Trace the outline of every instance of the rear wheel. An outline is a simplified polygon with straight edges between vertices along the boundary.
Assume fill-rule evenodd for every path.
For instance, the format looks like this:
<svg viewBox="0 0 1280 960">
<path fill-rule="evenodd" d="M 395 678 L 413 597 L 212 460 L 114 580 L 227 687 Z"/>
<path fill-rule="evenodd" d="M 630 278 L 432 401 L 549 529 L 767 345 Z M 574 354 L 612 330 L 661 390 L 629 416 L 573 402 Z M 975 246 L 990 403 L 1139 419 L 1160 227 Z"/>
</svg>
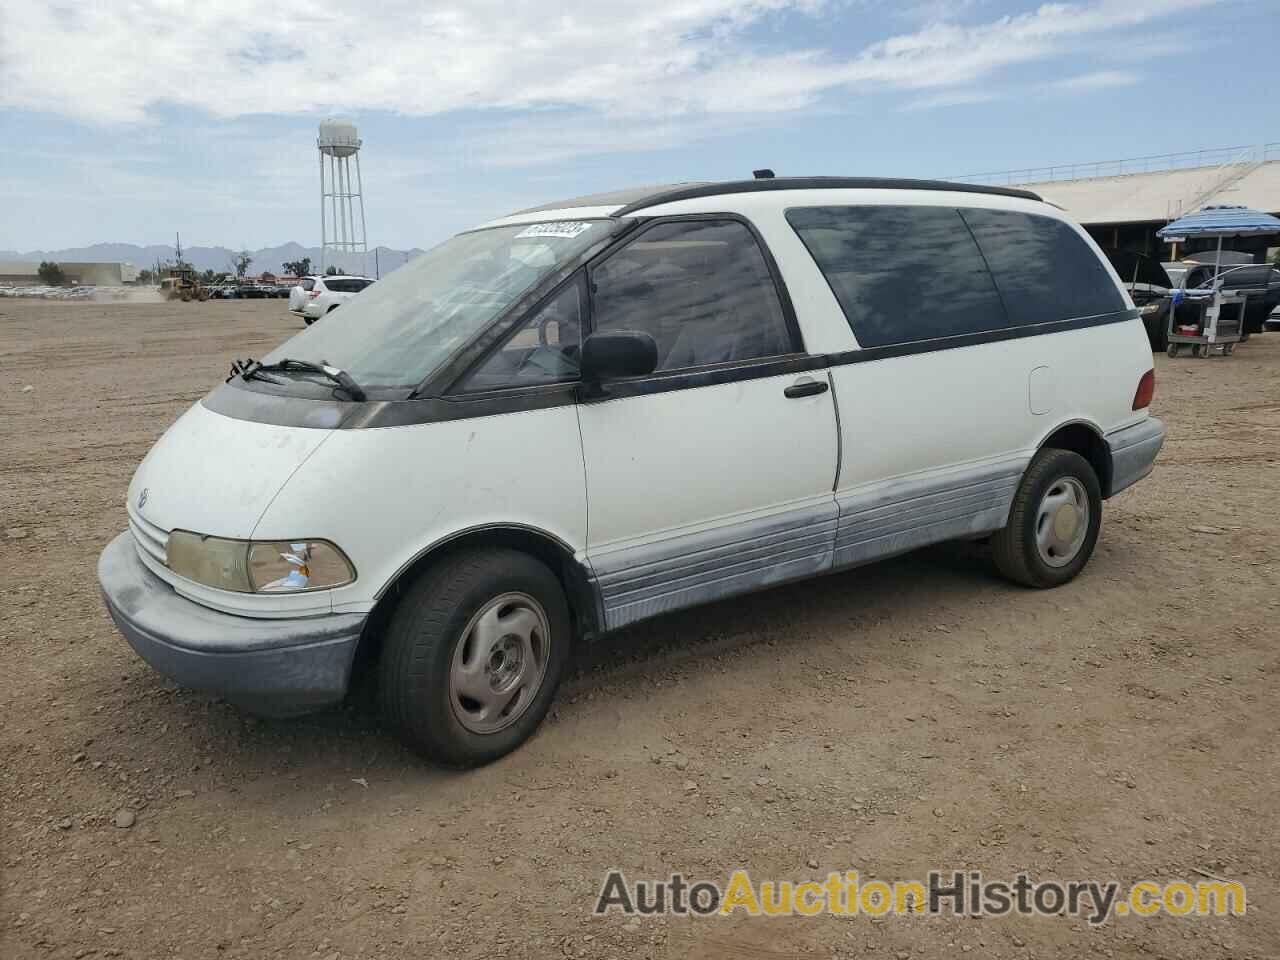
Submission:
<svg viewBox="0 0 1280 960">
<path fill-rule="evenodd" d="M 1007 577 L 1026 586 L 1045 588 L 1057 586 L 1072 580 L 1087 563 L 1095 546 L 1101 523 L 1101 493 L 1099 481 L 1091 465 L 1079 453 L 1047 447 L 1041 450 L 1032 461 L 1015 495 L 1008 524 L 992 537 L 993 554 L 997 567 Z"/>
<path fill-rule="evenodd" d="M 334 304 L 336 305 L 331 306 L 326 310 L 326 314 L 332 312 L 337 309 L 339 305 Z"/>
<path fill-rule="evenodd" d="M 547 712 L 561 677 L 568 653 L 572 628 L 568 607 L 557 578 L 542 562 L 526 554 L 506 549 L 483 549 L 456 553 L 422 575 L 408 590 L 388 625 L 380 664 L 379 689 L 383 716 L 405 743 L 431 761 L 445 766 L 472 767 L 491 762 L 517 747 L 533 733 Z"/>
</svg>

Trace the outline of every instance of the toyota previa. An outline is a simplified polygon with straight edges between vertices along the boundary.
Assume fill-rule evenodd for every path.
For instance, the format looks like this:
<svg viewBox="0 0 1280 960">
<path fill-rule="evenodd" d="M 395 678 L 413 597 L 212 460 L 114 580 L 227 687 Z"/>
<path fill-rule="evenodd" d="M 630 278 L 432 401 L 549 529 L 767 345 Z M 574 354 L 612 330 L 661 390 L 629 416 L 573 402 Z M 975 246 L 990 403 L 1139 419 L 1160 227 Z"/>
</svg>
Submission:
<svg viewBox="0 0 1280 960">
<path fill-rule="evenodd" d="M 496 759 L 528 738 L 548 711 L 573 643 L 673 610 L 855 566 L 946 539 L 988 539 L 997 570 L 1026 587 L 1057 587 L 1080 573 L 1098 539 L 1103 501 L 1148 474 L 1164 439 L 1163 423 L 1148 414 L 1155 382 L 1144 327 L 1116 275 L 1090 238 L 1060 210 L 1028 192 L 930 181 L 766 178 L 601 194 L 520 212 L 451 238 L 350 301 L 341 323 L 322 320 L 255 362 L 247 360 L 168 429 L 139 466 L 127 492 L 128 529 L 105 548 L 97 569 L 108 607 L 123 636 L 144 659 L 176 681 L 264 714 L 296 714 L 342 700 L 356 671 L 374 670 L 385 721 L 420 754 L 443 765 L 472 766 Z"/>
</svg>

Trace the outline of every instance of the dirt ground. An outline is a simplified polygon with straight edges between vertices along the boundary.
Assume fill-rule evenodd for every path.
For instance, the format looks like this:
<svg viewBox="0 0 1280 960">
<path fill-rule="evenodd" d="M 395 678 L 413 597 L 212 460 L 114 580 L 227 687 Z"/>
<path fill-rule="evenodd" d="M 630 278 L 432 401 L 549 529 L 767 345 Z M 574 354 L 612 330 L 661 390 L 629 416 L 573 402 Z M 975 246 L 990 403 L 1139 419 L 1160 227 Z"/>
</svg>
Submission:
<svg viewBox="0 0 1280 960">
<path fill-rule="evenodd" d="M 1153 477 L 1107 503 L 1100 546 L 1081 578 L 1053 592 L 1021 590 L 997 578 L 981 545 L 944 545 L 905 558 L 652 621 L 580 651 L 552 716 L 532 741 L 499 764 L 464 774 L 433 771 L 399 748 L 364 704 L 290 722 L 257 721 L 212 698 L 178 689 L 139 660 L 113 629 L 97 593 L 95 557 L 125 523 L 123 496 L 131 473 L 154 439 L 238 357 L 258 356 L 300 327 L 280 302 L 108 305 L 0 301 L 0 957 L 429 957 L 752 958 L 877 956 L 1274 958 L 1280 955 L 1280 703 L 1280 334 L 1255 338 L 1229 359 L 1157 358 L 1156 410 L 1171 431 Z M 1244 882 L 1250 908 L 1245 918 L 1118 918 L 1097 929 L 1070 917 L 981 919 L 591 917 L 605 871 L 615 866 L 634 880 L 672 873 L 722 882 L 739 866 L 758 879 L 807 879 L 854 868 L 866 879 L 918 879 L 931 869 L 978 869 L 991 878 L 1200 880 L 1206 873 Z M 132 827 L 116 826 L 118 811 L 133 811 Z"/>
</svg>

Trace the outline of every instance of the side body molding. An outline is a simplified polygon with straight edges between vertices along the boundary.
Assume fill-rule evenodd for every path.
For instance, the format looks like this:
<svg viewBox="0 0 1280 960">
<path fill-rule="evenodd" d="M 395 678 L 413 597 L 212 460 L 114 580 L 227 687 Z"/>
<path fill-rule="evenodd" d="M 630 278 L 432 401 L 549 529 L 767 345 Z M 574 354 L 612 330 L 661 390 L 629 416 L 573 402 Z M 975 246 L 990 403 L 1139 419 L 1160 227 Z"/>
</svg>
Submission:
<svg viewBox="0 0 1280 960">
<path fill-rule="evenodd" d="M 688 607 L 871 562 L 945 540 L 985 534 L 1005 526 L 1018 483 L 1031 458 L 1018 456 L 914 479 L 886 481 L 834 496 L 829 502 L 810 505 L 708 531 L 592 554 L 593 585 L 604 611 L 605 630 L 615 630 L 635 622 Z"/>
<path fill-rule="evenodd" d="M 989 533 L 1006 525 L 1014 494 L 1030 458 L 1019 456 L 952 470 L 922 478 L 886 481 L 837 495 L 839 518 L 834 554 L 835 568 L 864 564 L 941 541 Z"/>
</svg>

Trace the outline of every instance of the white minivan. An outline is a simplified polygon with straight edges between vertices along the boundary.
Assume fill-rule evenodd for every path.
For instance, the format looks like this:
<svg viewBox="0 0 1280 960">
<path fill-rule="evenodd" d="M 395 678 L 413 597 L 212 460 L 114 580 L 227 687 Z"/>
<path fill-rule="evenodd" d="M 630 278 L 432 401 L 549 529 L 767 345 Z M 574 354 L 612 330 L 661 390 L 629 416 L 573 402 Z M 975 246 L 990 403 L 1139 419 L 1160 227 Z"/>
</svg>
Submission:
<svg viewBox="0 0 1280 960">
<path fill-rule="evenodd" d="M 261 713 L 294 714 L 342 700 L 356 668 L 376 670 L 384 717 L 409 745 L 442 765 L 475 766 L 505 754 L 531 735 L 549 708 L 573 642 L 670 611 L 876 560 L 942 540 L 989 538 L 996 567 L 1018 584 L 1053 588 L 1078 575 L 1097 541 L 1103 501 L 1149 473 L 1166 431 L 1148 411 L 1154 387 L 1151 353 L 1137 311 L 1090 237 L 1055 207 L 1024 191 L 925 181 L 781 177 L 597 195 L 518 213 L 456 236 L 378 283 L 343 308 L 355 322 L 311 326 L 259 361 L 247 361 L 168 429 L 138 468 L 126 496 L 130 527 L 103 550 L 97 570 L 110 612 L 130 645 L 163 674 Z"/>
</svg>

